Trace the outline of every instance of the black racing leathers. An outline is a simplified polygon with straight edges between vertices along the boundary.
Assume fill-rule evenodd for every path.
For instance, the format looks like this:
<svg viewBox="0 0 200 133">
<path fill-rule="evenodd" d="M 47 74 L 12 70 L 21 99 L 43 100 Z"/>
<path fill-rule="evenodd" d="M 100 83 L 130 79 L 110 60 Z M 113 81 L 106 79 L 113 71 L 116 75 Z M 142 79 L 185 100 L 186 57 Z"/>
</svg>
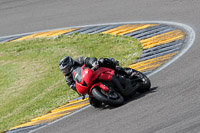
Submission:
<svg viewBox="0 0 200 133">
<path fill-rule="evenodd" d="M 92 58 L 86 57 L 78 57 L 80 58 L 76 58 L 74 61 L 75 63 L 72 69 L 70 74 L 69 75 L 65 75 L 65 78 L 66 82 L 70 88 L 71 88 L 77 92 L 76 89 L 76 85 L 74 79 L 73 81 L 73 76 L 72 74 L 73 70 L 74 70 L 78 67 L 80 67 L 84 65 L 84 63 L 87 67 L 91 67 L 95 65 L 96 62 L 97 64 L 97 58 L 93 57 Z"/>
<path fill-rule="evenodd" d="M 85 64 L 86 66 L 91 68 L 97 65 L 97 64 L 101 67 L 106 67 L 114 69 L 119 73 L 124 74 L 122 75 L 130 76 L 134 71 L 133 69 L 127 68 L 123 68 L 119 66 L 118 61 L 116 61 L 112 58 L 100 58 L 98 61 L 97 58 L 93 57 L 92 58 L 86 57 L 79 57 L 74 60 L 75 63 L 72 69 L 70 74 L 69 75 L 65 75 L 66 82 L 70 88 L 71 88 L 77 92 L 76 89 L 76 85 L 74 80 L 73 79 L 73 74 L 72 76 L 73 70 L 74 70 L 78 67 L 83 66 Z"/>
</svg>

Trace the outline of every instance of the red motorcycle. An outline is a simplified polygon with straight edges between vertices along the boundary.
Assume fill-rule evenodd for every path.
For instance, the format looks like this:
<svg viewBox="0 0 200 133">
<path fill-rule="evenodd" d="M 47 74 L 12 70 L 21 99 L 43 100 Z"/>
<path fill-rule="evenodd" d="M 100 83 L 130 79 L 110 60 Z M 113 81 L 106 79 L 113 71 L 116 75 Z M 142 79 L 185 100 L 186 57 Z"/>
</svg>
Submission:
<svg viewBox="0 0 200 133">
<path fill-rule="evenodd" d="M 135 70 L 134 75 L 131 79 L 127 77 L 124 75 L 118 73 L 113 69 L 108 68 L 104 67 L 94 68 L 89 68 L 84 65 L 81 67 L 76 68 L 73 72 L 73 79 L 75 79 L 77 92 L 82 95 L 86 95 L 87 94 L 92 97 L 96 98 L 99 101 L 105 104 L 114 106 L 118 106 L 123 104 L 124 100 L 124 98 L 128 97 L 138 92 L 142 93 L 147 91 L 150 90 L 151 84 L 149 78 L 145 75 L 140 72 Z"/>
</svg>

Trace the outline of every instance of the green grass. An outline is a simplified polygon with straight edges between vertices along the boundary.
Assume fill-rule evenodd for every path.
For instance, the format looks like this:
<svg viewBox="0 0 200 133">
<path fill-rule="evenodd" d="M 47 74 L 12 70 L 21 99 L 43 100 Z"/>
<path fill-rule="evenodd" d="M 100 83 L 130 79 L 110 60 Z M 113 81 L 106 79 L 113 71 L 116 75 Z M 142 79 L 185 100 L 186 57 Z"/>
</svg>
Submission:
<svg viewBox="0 0 200 133">
<path fill-rule="evenodd" d="M 67 37 L 63 35 L 56 38 L 44 38 L 4 43 L 0 44 L 0 132 L 6 131 L 10 128 L 29 121 L 31 119 L 46 113 L 55 108 L 66 103 L 70 100 L 79 96 L 76 93 L 66 85 L 64 78 L 58 67 L 59 60 L 66 56 L 70 56 L 74 58 L 82 56 L 93 57 L 112 57 L 120 61 L 121 66 L 129 66 L 133 61 L 139 57 L 142 51 L 142 47 L 138 40 L 131 37 L 119 36 L 114 36 L 107 34 L 80 34 L 76 33 Z"/>
</svg>

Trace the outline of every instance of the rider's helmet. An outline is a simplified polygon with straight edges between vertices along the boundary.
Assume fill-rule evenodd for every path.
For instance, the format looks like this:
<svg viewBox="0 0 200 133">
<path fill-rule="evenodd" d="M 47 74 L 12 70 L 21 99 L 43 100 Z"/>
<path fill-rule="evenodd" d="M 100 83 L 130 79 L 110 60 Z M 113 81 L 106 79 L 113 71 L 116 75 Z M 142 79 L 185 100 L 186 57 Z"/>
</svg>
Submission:
<svg viewBox="0 0 200 133">
<path fill-rule="evenodd" d="M 69 56 L 65 56 L 67 57 L 62 58 L 59 63 L 59 69 L 66 75 L 67 75 L 71 72 L 74 65 L 74 60 Z"/>
</svg>

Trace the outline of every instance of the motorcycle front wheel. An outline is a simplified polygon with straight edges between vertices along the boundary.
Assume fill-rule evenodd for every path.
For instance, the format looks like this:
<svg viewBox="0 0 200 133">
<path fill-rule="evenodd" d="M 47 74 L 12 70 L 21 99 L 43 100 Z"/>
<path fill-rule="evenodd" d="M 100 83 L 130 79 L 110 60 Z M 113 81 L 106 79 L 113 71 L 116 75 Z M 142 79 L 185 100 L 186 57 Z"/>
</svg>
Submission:
<svg viewBox="0 0 200 133">
<path fill-rule="evenodd" d="M 124 100 L 123 96 L 121 94 L 114 90 L 112 90 L 109 88 L 110 90 L 107 92 L 103 90 L 99 87 L 98 88 L 97 86 L 93 88 L 92 91 L 93 96 L 99 101 L 105 104 L 113 106 L 119 106 L 123 104 Z"/>
</svg>

